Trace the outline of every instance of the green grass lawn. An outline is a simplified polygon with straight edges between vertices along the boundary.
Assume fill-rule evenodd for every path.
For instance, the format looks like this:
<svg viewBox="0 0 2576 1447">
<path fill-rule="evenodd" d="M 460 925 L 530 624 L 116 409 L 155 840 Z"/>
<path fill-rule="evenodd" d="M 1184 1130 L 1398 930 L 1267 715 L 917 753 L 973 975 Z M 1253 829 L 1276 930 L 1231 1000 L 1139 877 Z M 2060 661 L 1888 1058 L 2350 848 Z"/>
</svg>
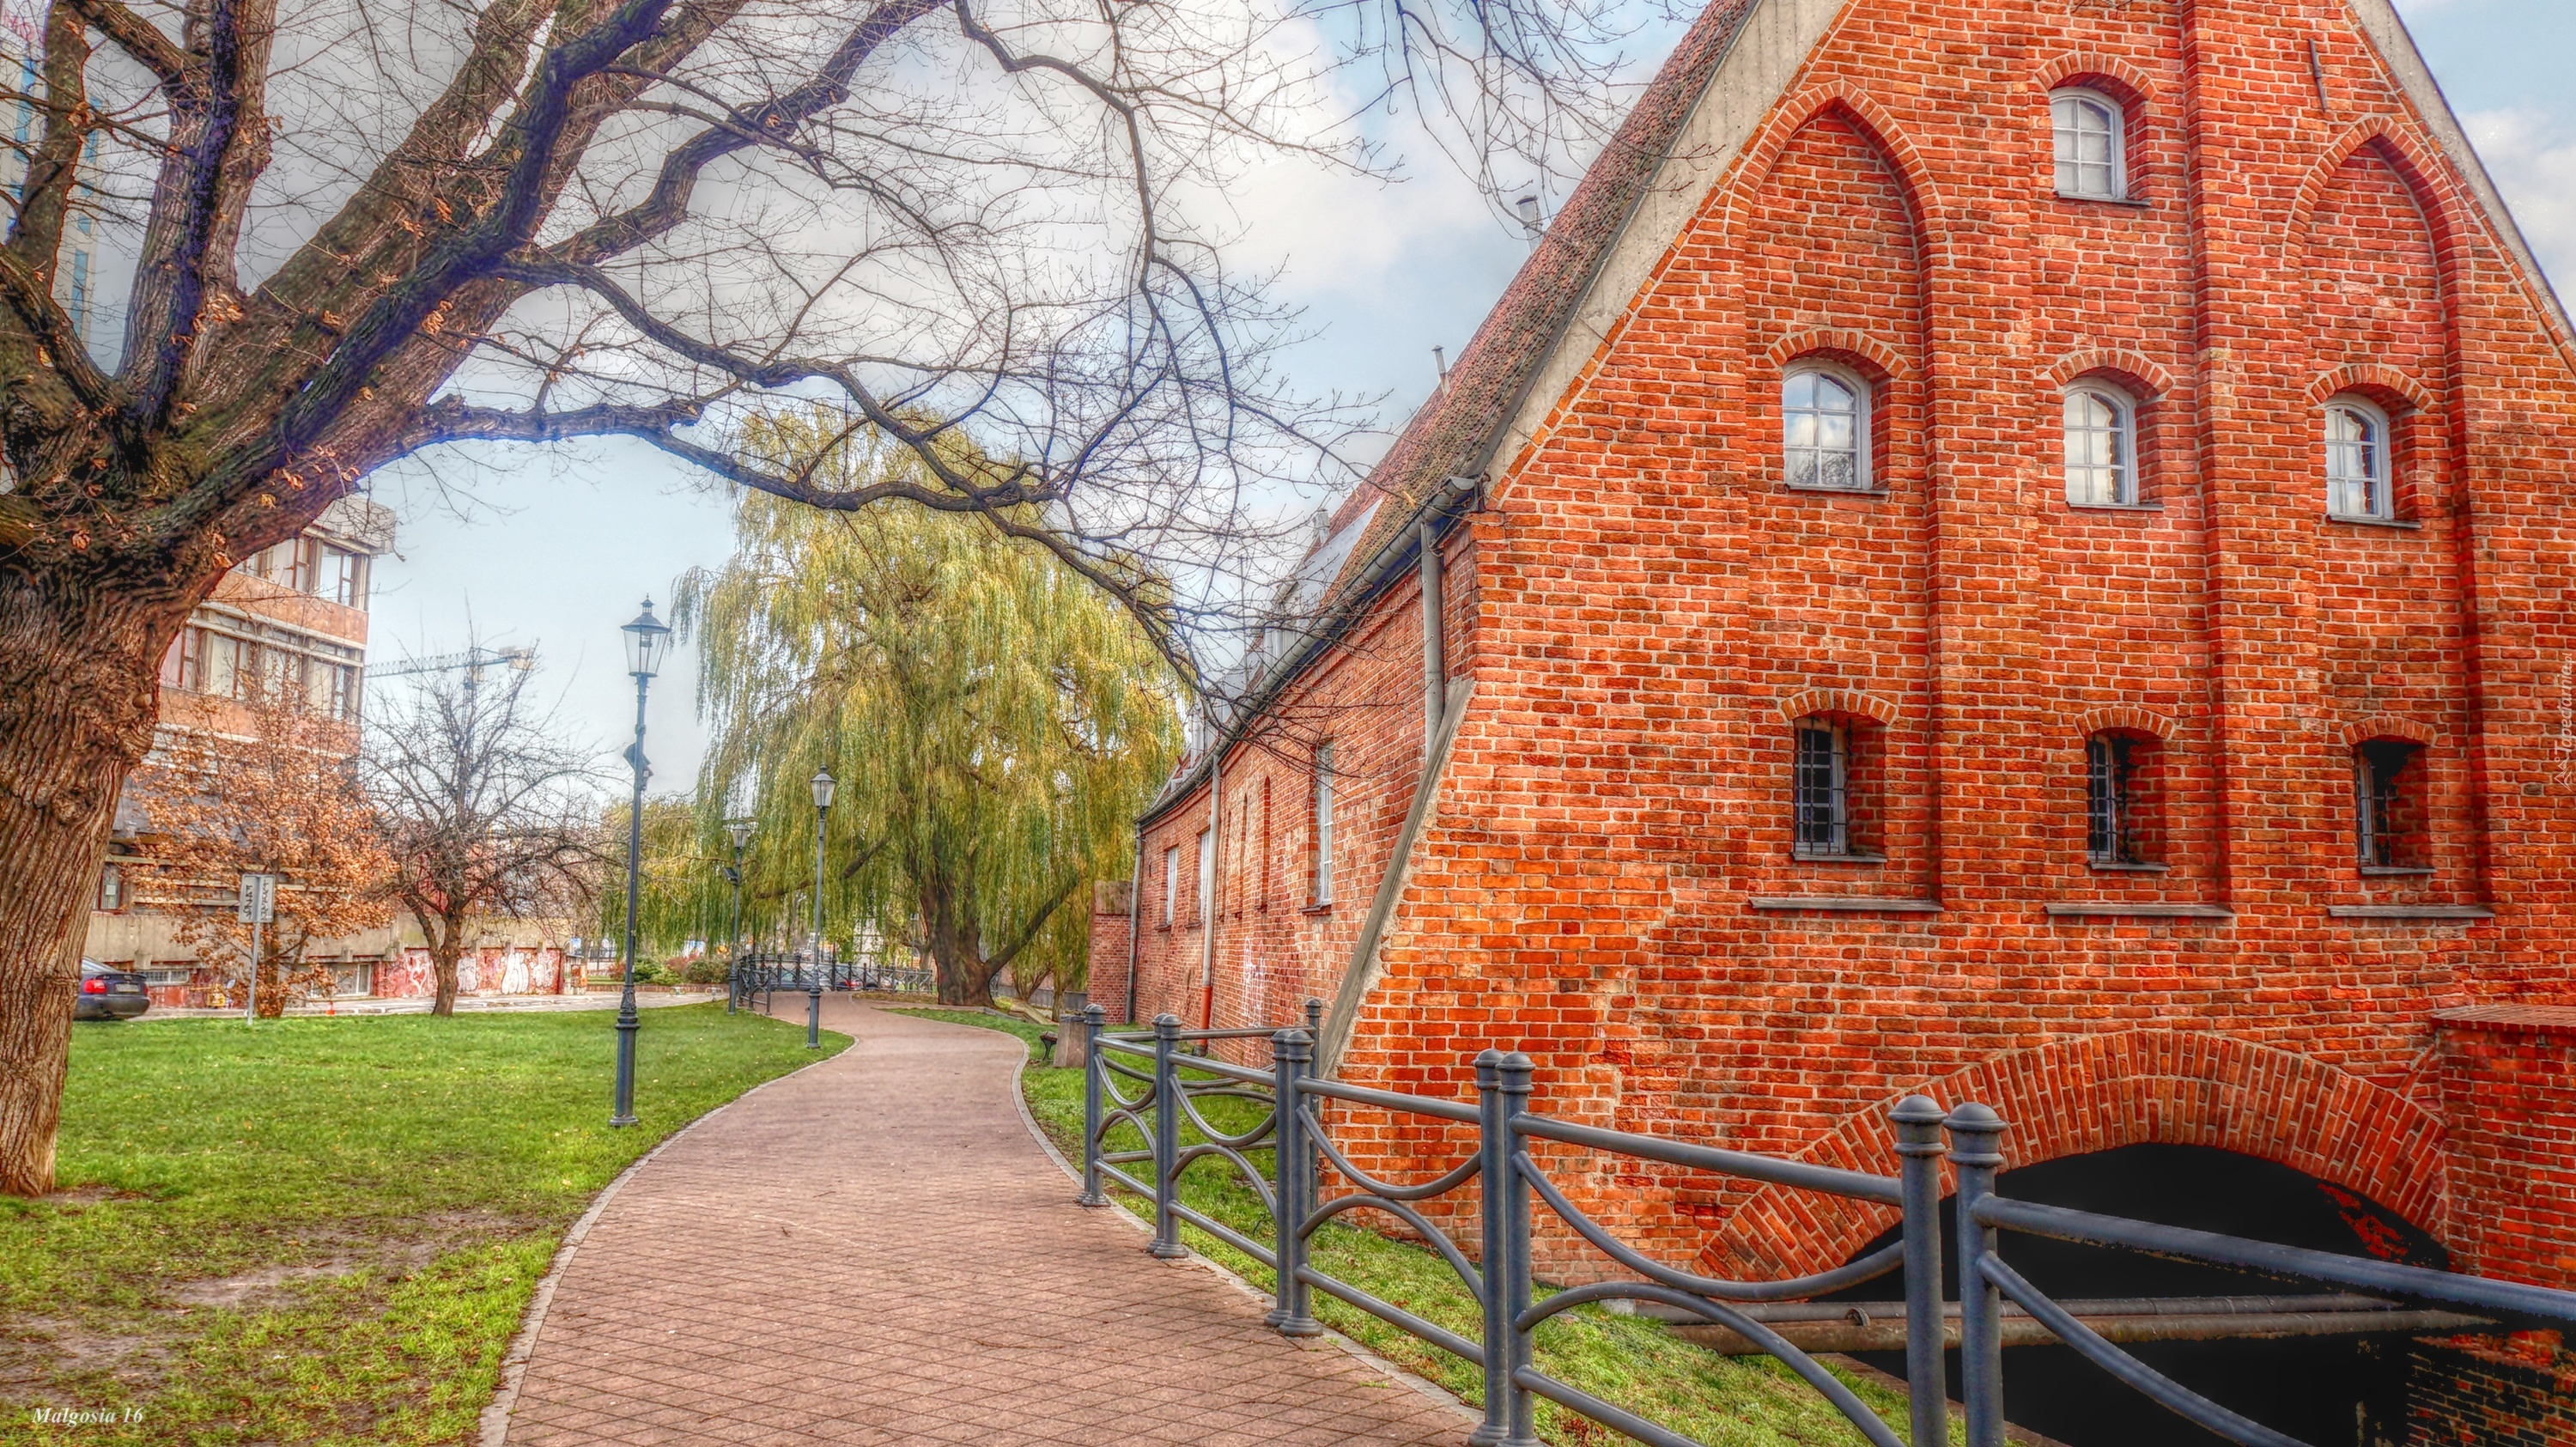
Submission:
<svg viewBox="0 0 2576 1447">
<path fill-rule="evenodd" d="M 1865 1447 L 1866 1439 L 1787 1367 L 1767 1357 L 1723 1357 L 1687 1342 L 1651 1319 L 1611 1314 L 1587 1305 L 1553 1318 L 1536 1330 L 1537 1365 L 1549 1375 L 1717 1447 Z M 1464 1284 L 1433 1251 L 1335 1222 L 1318 1229 L 1310 1244 L 1315 1268 L 1471 1339 L 1481 1336 L 1481 1312 Z M 1043 1068 L 1036 1063 L 1040 1026 L 1016 1017 L 965 1011 L 913 1010 L 906 1013 L 1008 1031 L 1028 1040 L 1034 1056 L 1023 1082 L 1030 1113 L 1071 1161 L 1081 1159 L 1083 1080 L 1080 1070 Z M 1440 1384 L 1472 1404 L 1481 1404 L 1481 1369 L 1319 1292 L 1314 1309 L 1319 1320 L 1391 1361 Z M 1202 1160 L 1184 1174 L 1182 1197 L 1189 1205 L 1255 1240 L 1266 1240 L 1275 1228 L 1256 1195 L 1218 1160 Z M 1632 1440 L 1542 1400 L 1536 1404 L 1540 1431 L 1548 1441 L 1568 1445 Z M 1186 1244 L 1268 1292 L 1273 1274 L 1256 1262 L 1184 1223 Z M 1865 1379 L 1838 1373 L 1902 1438 L 1907 1429 L 1903 1396 Z M 1220 1098 L 1204 1106 L 1213 1125 L 1239 1135 L 1266 1107 Z M 1253 1165 L 1268 1173 L 1268 1154 L 1248 1152 Z M 1139 1162 L 1129 1172 L 1148 1179 L 1151 1168 Z M 1964 1424 L 1953 1422 L 1953 1441 L 1964 1442 Z M 1185 1124 L 1184 1144 L 1202 1138 Z M 1150 1219 L 1151 1200 L 1135 1203 Z M 1120 1147 L 1142 1148 L 1141 1138 Z"/>
<path fill-rule="evenodd" d="M 609 1129 L 613 1020 L 608 1012 L 479 1014 L 238 1022 L 203 1020 L 76 1025 L 60 1138 L 57 1195 L 37 1202 L 0 1199 L 0 1442 L 454 1444 L 471 1440 L 508 1342 L 565 1229 L 618 1172 L 682 1125 L 756 1084 L 813 1062 L 801 1028 L 713 1005 L 648 1009 L 638 1041 L 637 1128 Z M 30 1420 L 36 1406 L 106 1409 L 137 1419 L 108 1425 L 48 1426 Z M 849 1043 L 828 1034 L 826 1056 Z"/>
</svg>

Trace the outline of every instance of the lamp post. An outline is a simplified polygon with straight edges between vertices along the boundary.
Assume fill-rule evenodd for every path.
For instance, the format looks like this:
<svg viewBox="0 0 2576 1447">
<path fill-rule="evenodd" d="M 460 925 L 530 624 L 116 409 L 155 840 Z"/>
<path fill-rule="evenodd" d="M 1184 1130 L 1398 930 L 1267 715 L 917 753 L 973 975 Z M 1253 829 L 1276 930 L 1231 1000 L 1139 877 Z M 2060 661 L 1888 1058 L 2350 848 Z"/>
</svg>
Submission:
<svg viewBox="0 0 2576 1447">
<path fill-rule="evenodd" d="M 643 803 L 650 770 L 643 752 L 646 698 L 650 682 L 664 659 L 672 630 L 655 617 L 648 597 L 638 617 L 622 627 L 629 671 L 636 684 L 638 698 L 635 740 L 626 753 L 633 771 L 622 992 L 617 1022 L 616 1065 L 612 1127 L 631 1127 L 638 1122 L 633 1110 L 635 1038 L 639 1026 L 634 983 L 634 959 L 637 946 Z"/>
<path fill-rule="evenodd" d="M 725 827 L 732 846 L 732 862 L 726 872 L 733 886 L 732 924 L 729 937 L 728 1014 L 735 1014 L 743 996 L 741 908 L 743 878 L 742 871 L 742 854 L 754 831 L 754 821 L 746 819 L 727 820 Z"/>
<path fill-rule="evenodd" d="M 810 782 L 813 801 L 817 810 L 812 948 L 813 972 L 809 979 L 809 1049 L 819 1049 L 819 1022 L 822 987 L 824 840 L 827 816 L 837 783 L 827 769 L 817 771 Z"/>
</svg>

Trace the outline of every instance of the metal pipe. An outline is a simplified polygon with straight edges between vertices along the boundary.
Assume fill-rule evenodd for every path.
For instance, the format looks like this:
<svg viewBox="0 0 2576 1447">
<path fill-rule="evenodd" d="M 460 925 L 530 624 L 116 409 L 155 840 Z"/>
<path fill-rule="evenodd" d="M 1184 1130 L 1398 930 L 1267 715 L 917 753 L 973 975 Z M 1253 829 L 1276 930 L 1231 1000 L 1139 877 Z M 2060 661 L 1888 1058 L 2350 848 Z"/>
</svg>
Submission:
<svg viewBox="0 0 2576 1447">
<path fill-rule="evenodd" d="M 1442 720 L 1447 689 L 1443 587 L 1443 567 L 1437 530 L 1428 519 L 1417 524 L 1423 643 L 1426 766 Z"/>
<path fill-rule="evenodd" d="M 1480 1238 L 1482 1330 L 1483 1421 L 1469 1436 L 1470 1447 L 1497 1447 L 1508 1435 L 1509 1358 L 1506 1344 L 1512 1323 L 1504 1308 L 1501 1274 L 1512 1252 L 1505 1235 L 1504 1184 L 1512 1174 L 1507 1146 L 1510 1136 L 1502 1115 L 1500 1051 L 1488 1047 L 1475 1057 L 1474 1066 L 1478 1095 L 1478 1131 L 1480 1186 Z"/>
<path fill-rule="evenodd" d="M 2073 1317 L 2105 1340 L 2122 1343 L 2227 1340 L 2260 1340 L 2314 1336 L 2473 1331 L 2494 1327 L 2492 1319 L 2436 1310 L 2396 1309 L 2182 1313 L 2168 1312 L 2102 1314 L 2097 1308 L 2114 1303 L 2072 1301 L 2061 1303 Z M 1940 1331 L 1917 1335 L 1902 1317 L 1902 1303 L 1872 1303 L 1885 1313 L 1853 1311 L 1842 1317 L 1774 1320 L 1765 1323 L 1796 1347 L 1811 1352 L 1906 1352 L 1910 1362 L 1918 1347 L 1934 1358 L 1961 1345 L 1963 1319 L 1955 1309 L 1944 1314 Z M 1722 1355 L 1763 1355 L 1767 1349 L 1730 1329 L 1695 1322 L 1673 1324 L 1674 1334 Z M 2060 1345 L 2060 1338 L 2026 1312 L 2008 1303 L 1999 1323 L 1999 1348 Z M 1752 1316 L 1758 1308 L 1737 1308 Z"/>
<path fill-rule="evenodd" d="M 1534 1405 L 1520 1375 L 1533 1365 L 1532 1338 L 1523 1320 L 1532 1302 L 1532 1216 L 1529 1186 L 1515 1162 L 1519 1150 L 1515 1126 L 1532 1092 L 1533 1060 L 1523 1052 L 1511 1051 L 1497 1058 L 1496 1156 L 1502 1161 L 1500 1201 L 1506 1252 L 1501 1263 L 1485 1267 L 1487 1292 L 1501 1299 L 1508 1430 L 1496 1447 L 1544 1447 L 1534 1427 Z"/>
</svg>

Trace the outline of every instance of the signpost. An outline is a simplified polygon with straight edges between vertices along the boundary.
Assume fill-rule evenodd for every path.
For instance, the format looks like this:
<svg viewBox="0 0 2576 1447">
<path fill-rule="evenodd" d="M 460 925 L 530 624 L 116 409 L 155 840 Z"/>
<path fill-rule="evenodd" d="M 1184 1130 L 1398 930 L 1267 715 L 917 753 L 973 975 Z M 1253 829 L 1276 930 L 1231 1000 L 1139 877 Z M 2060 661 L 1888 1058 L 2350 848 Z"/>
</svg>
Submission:
<svg viewBox="0 0 2576 1447">
<path fill-rule="evenodd" d="M 272 921 L 276 876 L 268 873 L 245 873 L 240 876 L 236 921 L 252 925 L 248 998 L 245 1008 L 246 1025 L 255 1020 L 256 999 L 263 926 Z"/>
</svg>

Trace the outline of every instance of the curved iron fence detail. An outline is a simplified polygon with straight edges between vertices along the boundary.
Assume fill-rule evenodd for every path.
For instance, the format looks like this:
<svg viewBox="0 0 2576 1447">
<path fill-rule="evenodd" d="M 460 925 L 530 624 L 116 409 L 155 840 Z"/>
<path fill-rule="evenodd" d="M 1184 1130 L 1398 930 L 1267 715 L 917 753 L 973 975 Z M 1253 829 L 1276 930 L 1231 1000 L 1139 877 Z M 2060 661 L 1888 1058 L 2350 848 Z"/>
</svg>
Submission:
<svg viewBox="0 0 2576 1447">
<path fill-rule="evenodd" d="M 786 953 L 746 952 L 736 957 L 728 970 L 728 981 L 737 1005 L 746 1006 L 757 996 L 765 1010 L 778 990 L 794 992 L 808 990 L 819 974 L 824 990 L 935 996 L 937 989 L 935 970 L 889 966 L 871 961 L 848 961 L 827 955 L 818 970 L 807 952 Z"/>
<path fill-rule="evenodd" d="M 2576 1294 L 2089 1213 L 1996 1195 L 2004 1122 L 1980 1103 L 1949 1110 L 1918 1094 L 1891 1107 L 1895 1173 L 1850 1170 L 1571 1121 L 1530 1110 L 1535 1066 L 1526 1054 L 1488 1049 L 1474 1057 L 1474 1101 L 1400 1093 L 1321 1078 L 1313 1068 L 1321 1002 L 1308 1001 L 1303 1022 L 1279 1029 L 1185 1030 L 1173 1015 L 1156 1017 L 1150 1031 L 1107 1031 L 1099 1005 L 1078 1017 L 1087 1044 L 1081 1203 L 1106 1206 L 1105 1182 L 1153 1202 L 1152 1255 L 1186 1256 L 1178 1227 L 1185 1221 L 1274 1272 L 1275 1300 L 1264 1322 L 1288 1337 L 1320 1334 L 1311 1303 L 1318 1290 L 1479 1368 L 1483 1381 L 1483 1421 L 1467 1438 L 1472 1447 L 1539 1447 L 1533 1404 L 1539 1398 L 1655 1447 L 1704 1445 L 1549 1374 L 1537 1364 L 1534 1332 L 1567 1310 L 1616 1301 L 1650 1305 L 1667 1318 L 1722 1328 L 1786 1365 L 1875 1447 L 1946 1447 L 1945 1315 L 1957 1313 L 1968 1447 L 2002 1447 L 2002 1304 L 2009 1299 L 2047 1332 L 2156 1403 L 2245 1447 L 2306 1447 L 2154 1371 L 2004 1263 L 1996 1247 L 2004 1230 L 2483 1310 L 2514 1319 L 2576 1322 Z M 1897 1238 L 1842 1266 L 1771 1281 L 1722 1279 L 1656 1260 L 1576 1203 L 1532 1149 L 1539 1142 L 1596 1156 L 1657 1163 L 1728 1180 L 1816 1193 L 1895 1212 Z M 1769 1324 L 1798 1303 L 1894 1274 L 1903 1280 L 1908 1431 L 1901 1437 L 1812 1353 Z M 1413 1313 L 1314 1265 L 1312 1244 L 1324 1224 L 1364 1211 L 1397 1221 L 1442 1259 L 1478 1310 L 1474 1337 Z M 1472 1148 L 1457 1162 L 1409 1184 L 1367 1169 L 1335 1136 L 1338 1109 L 1380 1112 L 1435 1134 L 1472 1130 Z M 1204 1160 L 1220 1160 L 1270 1219 L 1266 1241 L 1181 1200 L 1181 1176 Z M 1618 1275 L 1541 1294 L 1532 1270 L 1541 1207 Z M 1942 1167 L 1955 1167 L 1962 1302 L 1945 1304 L 1942 1286 Z M 1213 1045 L 1267 1040 L 1269 1069 L 1218 1058 Z M 1254 1106 L 1250 1124 L 1221 1121 L 1204 1108 L 1219 1100 Z M 2229 1298 L 2178 1298 L 2180 1304 L 2224 1310 Z M 1322 1199 L 1326 1171 L 1348 1188 Z M 2343 1296 L 2327 1299 L 2388 1307 L 2389 1301 Z M 1550 1249 L 1572 1244 L 1549 1227 Z"/>
</svg>

